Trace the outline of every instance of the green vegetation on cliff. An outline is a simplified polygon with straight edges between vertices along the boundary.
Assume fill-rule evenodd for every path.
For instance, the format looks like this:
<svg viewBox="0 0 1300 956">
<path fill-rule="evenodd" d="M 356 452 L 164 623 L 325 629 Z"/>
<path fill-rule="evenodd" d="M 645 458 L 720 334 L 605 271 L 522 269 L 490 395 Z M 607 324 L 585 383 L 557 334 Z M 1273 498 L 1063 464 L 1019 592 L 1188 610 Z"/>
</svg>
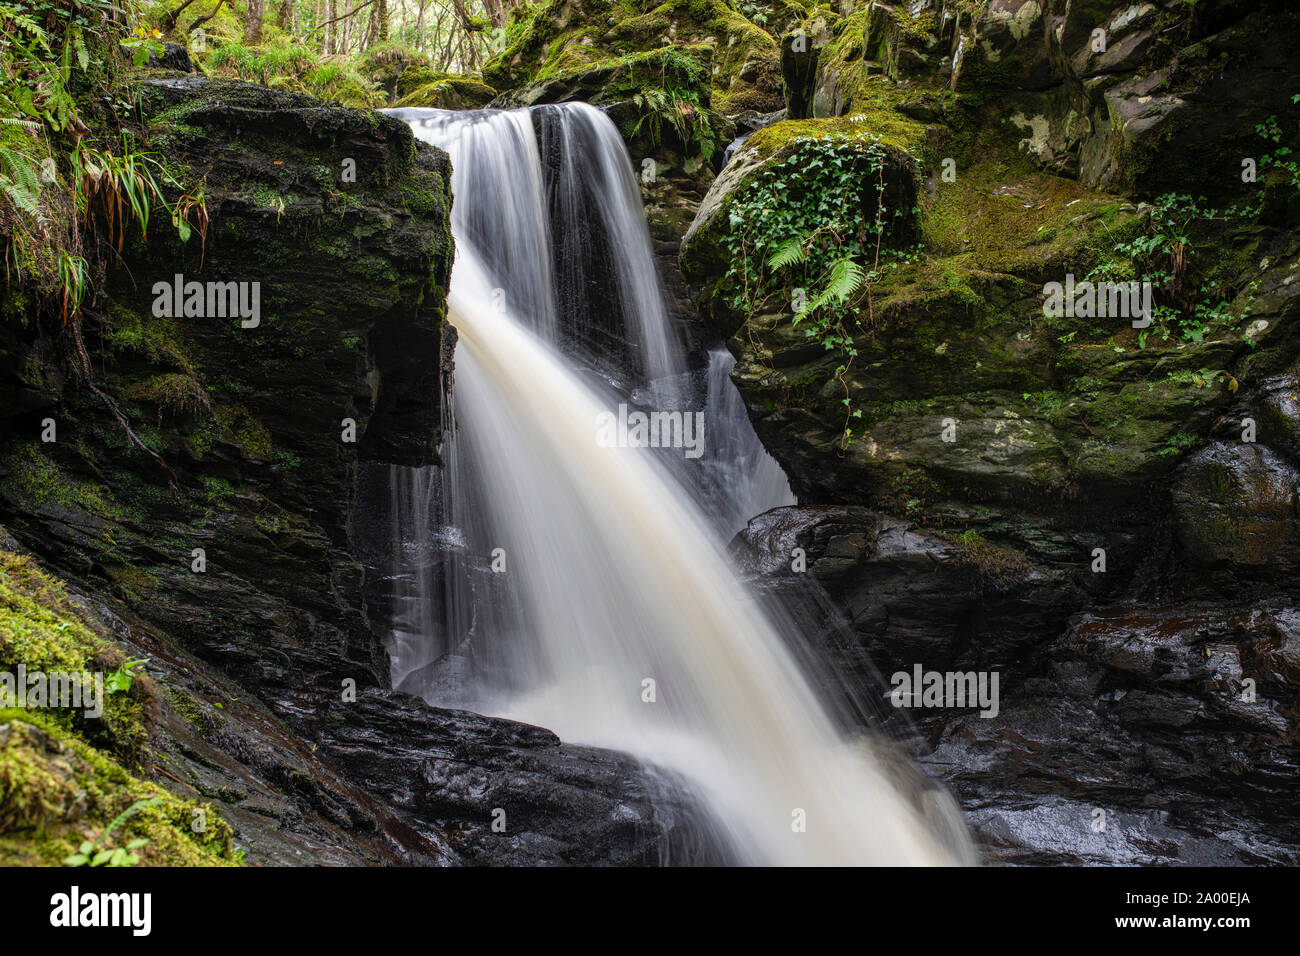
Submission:
<svg viewBox="0 0 1300 956">
<path fill-rule="evenodd" d="M 129 849 L 143 865 L 230 865 L 238 862 L 242 854 L 233 846 L 231 830 L 210 806 L 178 797 L 124 769 L 148 767 L 150 729 L 157 691 L 153 682 L 92 628 L 59 582 L 42 571 L 30 557 L 0 549 L 0 671 L 14 681 L 21 665 L 29 679 L 34 675 L 98 675 L 104 689 L 102 716 L 86 717 L 84 709 L 18 706 L 16 700 L 0 701 L 0 865 L 60 865 L 90 841 L 96 853 Z M 134 811 L 111 830 L 114 819 L 134 807 Z"/>
</svg>

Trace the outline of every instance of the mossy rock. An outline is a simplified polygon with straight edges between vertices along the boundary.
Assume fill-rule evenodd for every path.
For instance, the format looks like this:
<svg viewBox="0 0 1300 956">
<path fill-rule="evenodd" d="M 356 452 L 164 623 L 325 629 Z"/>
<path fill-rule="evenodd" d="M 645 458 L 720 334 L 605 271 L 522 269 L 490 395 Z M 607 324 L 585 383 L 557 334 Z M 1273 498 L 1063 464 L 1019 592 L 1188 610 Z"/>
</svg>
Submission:
<svg viewBox="0 0 1300 956">
<path fill-rule="evenodd" d="M 111 673 L 127 663 L 124 655 L 91 629 L 77 607 L 69 599 L 62 584 L 45 573 L 29 556 L 0 548 L 0 671 L 14 675 L 20 664 L 27 673 L 82 675 Z M 105 693 L 100 716 L 88 717 L 84 708 L 55 711 L 50 719 L 70 730 L 74 730 L 130 766 L 142 763 L 148 743 L 151 714 L 156 710 L 153 683 L 142 673 L 133 675 L 129 692 Z M 0 528 L 0 545 L 4 545 L 4 532 Z"/>
<path fill-rule="evenodd" d="M 143 866 L 231 866 L 240 864 L 243 853 L 234 846 L 232 830 L 210 805 L 179 797 L 135 777 L 59 725 L 27 710 L 0 710 L 0 866 L 59 866 L 88 842 L 94 846 L 91 854 L 119 849 L 132 853 Z"/>
<path fill-rule="evenodd" d="M 202 807 L 203 828 L 193 827 L 200 806 L 135 777 L 126 766 L 143 767 L 153 716 L 157 709 L 155 685 L 142 670 L 132 669 L 129 690 L 113 690 L 106 677 L 126 663 L 126 657 L 84 614 L 60 581 L 47 574 L 30 557 L 8 549 L 13 543 L 0 528 L 0 672 L 15 676 L 20 665 L 27 675 L 97 677 L 103 683 L 102 714 L 88 717 L 84 706 L 61 710 L 52 699 L 35 708 L 26 687 L 24 700 L 0 700 L 0 865 L 59 865 L 85 841 L 103 840 L 98 849 L 124 848 L 133 840 L 149 841 L 134 851 L 144 865 L 228 865 L 238 862 L 230 828 L 210 807 Z M 111 835 L 104 831 L 120 813 L 145 800 Z"/>
<path fill-rule="evenodd" d="M 680 262 L 684 274 L 695 280 L 714 280 L 726 270 L 728 259 L 723 243 L 730 227 L 728 209 L 759 176 L 789 160 L 807 140 L 824 137 L 847 138 L 865 135 L 876 138 L 886 148 L 886 182 L 906 186 L 905 195 L 892 204 L 910 218 L 916 197 L 917 157 L 925 138 L 925 126 L 889 108 L 850 117 L 780 121 L 757 131 L 733 154 L 729 163 L 712 184 L 683 240 Z"/>
<path fill-rule="evenodd" d="M 411 92 L 412 86 L 408 78 L 414 74 L 432 72 L 429 57 L 399 45 L 385 44 L 372 47 L 359 56 L 356 64 L 359 71 L 382 89 L 391 101 Z"/>
<path fill-rule="evenodd" d="M 426 108 L 454 110 L 483 108 L 498 94 L 477 77 L 452 74 L 436 74 L 426 70 L 407 70 L 397 82 L 397 99 L 394 105 L 399 108 Z"/>
<path fill-rule="evenodd" d="M 1043 314 L 1044 283 L 1122 267 L 1115 247 L 1149 231 L 1144 215 L 1131 201 L 1040 170 L 1003 131 L 994 129 L 965 140 L 953 128 L 961 114 L 943 93 L 931 96 L 935 126 L 921 123 L 916 93 L 885 78 L 872 78 L 884 116 L 896 120 L 895 142 L 914 146 L 918 156 L 920 245 L 885 261 L 869 292 L 844 310 L 856 355 L 847 372 L 837 373 L 844 357 L 828 351 L 786 312 L 733 316 L 719 303 L 730 294 L 714 285 L 725 273 L 729 198 L 801 135 L 823 129 L 835 135 L 867 125 L 853 116 L 777 123 L 753 135 L 721 175 L 682 247 L 683 270 L 704 284 L 704 305 L 739 358 L 734 376 L 764 437 L 802 495 L 840 501 L 893 502 L 921 497 L 910 488 L 919 474 L 930 489 L 925 496 L 1047 507 L 1062 499 L 1086 507 L 1136 507 L 1153 482 L 1168 476 L 1231 403 L 1237 378 L 1281 373 L 1287 270 L 1283 263 L 1262 274 L 1250 316 L 1217 325 L 1195 342 L 1138 333 L 1127 318 L 1057 317 Z M 1263 254 L 1256 239 L 1228 228 L 1216 239 L 1227 245 L 1230 273 L 1249 273 Z M 947 417 L 959 423 L 957 443 L 937 444 L 938 424 Z M 1243 343 L 1242 332 L 1252 320 L 1256 338 Z M 1195 238 L 1212 248 L 1216 237 Z"/>
<path fill-rule="evenodd" d="M 537 7 L 519 10 L 508 29 L 509 45 L 483 68 L 484 81 L 503 92 L 518 90 L 609 60 L 641 54 L 661 47 L 707 45 L 712 47 L 711 105 L 726 114 L 751 109 L 767 113 L 783 106 L 778 43 L 773 35 L 738 12 L 728 0 L 671 0 L 639 11 L 618 0 L 551 0 Z"/>
<path fill-rule="evenodd" d="M 610 57 L 587 61 L 555 72 L 531 84 L 501 95 L 496 105 L 509 106 L 529 106 L 537 104 L 579 101 L 600 105 L 625 102 L 651 91 L 659 90 L 691 98 L 704 108 L 710 104 L 713 47 L 708 45 L 672 45 L 626 56 Z"/>
</svg>

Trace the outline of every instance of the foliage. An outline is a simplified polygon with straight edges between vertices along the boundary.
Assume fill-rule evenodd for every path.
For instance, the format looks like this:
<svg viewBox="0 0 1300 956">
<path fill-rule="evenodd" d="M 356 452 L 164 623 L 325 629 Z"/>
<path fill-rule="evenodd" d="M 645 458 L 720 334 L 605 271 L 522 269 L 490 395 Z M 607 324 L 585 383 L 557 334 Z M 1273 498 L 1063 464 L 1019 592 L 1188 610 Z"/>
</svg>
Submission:
<svg viewBox="0 0 1300 956">
<path fill-rule="evenodd" d="M 136 865 L 139 861 L 138 855 L 132 852 L 147 845 L 149 841 L 143 838 L 130 841 L 123 847 L 104 849 L 98 849 L 122 823 L 145 807 L 153 806 L 161 801 L 161 797 L 153 797 L 136 801 L 111 821 L 95 841 L 82 841 L 76 853 L 67 857 L 64 862 L 68 867 L 89 866 L 123 867 Z"/>
<path fill-rule="evenodd" d="M 133 669 L 148 662 L 148 659 L 138 659 L 125 662 L 105 677 L 105 691 L 110 694 L 119 693 L 128 693 L 132 686 L 134 679 Z"/>
<path fill-rule="evenodd" d="M 661 120 L 673 128 L 688 154 L 698 154 L 707 164 L 715 153 L 719 144 L 718 136 L 710 121 L 708 112 L 701 104 L 698 90 L 679 87 L 665 88 L 646 88 L 633 95 L 632 101 L 639 109 L 640 115 L 631 132 L 635 136 L 645 128 L 654 144 L 658 143 Z"/>
<path fill-rule="evenodd" d="M 1283 144 L 1283 131 L 1276 116 L 1271 114 L 1263 123 L 1256 125 L 1256 132 L 1264 139 L 1272 145 L 1269 152 L 1260 156 L 1259 165 L 1261 169 L 1277 168 L 1289 173 L 1289 183 L 1300 191 L 1300 163 L 1293 158 L 1294 152 L 1291 148 Z M 1300 104 L 1300 94 L 1296 94 L 1291 97 L 1291 104 Z"/>
<path fill-rule="evenodd" d="M 1237 293 L 1225 281 L 1209 277 L 1195 260 L 1194 233 L 1252 215 L 1256 209 L 1234 207 L 1222 210 L 1207 206 L 1205 197 L 1195 198 L 1185 194 L 1165 194 L 1156 199 L 1149 212 L 1146 230 L 1133 238 L 1116 243 L 1113 250 L 1118 257 L 1092 271 L 1088 279 L 1149 282 L 1152 288 L 1152 328 L 1139 334 L 1139 345 L 1144 348 L 1150 331 L 1157 332 L 1163 341 L 1199 342 L 1214 331 L 1234 325 L 1249 312 L 1249 302 L 1235 315 L 1230 307 Z M 1243 290 L 1253 295 L 1253 285 Z"/>
<path fill-rule="evenodd" d="M 858 354 L 854 337 L 862 331 L 854 304 L 865 293 L 870 318 L 870 287 L 881 271 L 881 245 L 885 229 L 884 150 L 877 138 L 863 132 L 851 135 L 799 138 L 790 157 L 757 175 L 744 189 L 729 210 L 729 229 L 723 242 L 732 260 L 722 283 L 728 307 L 753 317 L 775 297 L 791 304 L 795 325 L 807 323 L 803 333 L 840 358 L 834 374 L 844 389 L 845 422 L 841 447 L 853 442 L 852 419 L 861 418 L 861 410 L 853 408 L 846 375 Z"/>
<path fill-rule="evenodd" d="M 114 66 L 115 46 L 104 38 L 123 36 L 122 45 L 140 60 L 161 47 L 153 33 L 140 27 L 128 35 L 118 7 L 104 0 L 6 0 L 0 3 L 0 34 L 8 41 L 0 47 L 0 107 L 9 114 L 0 125 L 0 232 L 5 240 L 6 271 L 20 282 L 29 284 L 63 325 L 72 324 L 75 345 L 80 350 L 80 311 L 90 299 L 92 279 L 109 251 L 120 254 L 131 226 L 146 234 L 152 210 L 165 206 L 161 183 L 176 185 L 157 161 L 134 146 L 125 132 L 102 135 L 121 144 L 102 144 L 82 120 L 76 90 L 92 95 L 103 90 L 106 72 Z M 185 239 L 191 230 L 191 220 L 206 230 L 206 213 L 192 194 L 168 216 Z"/>
<path fill-rule="evenodd" d="M 144 66 L 152 57 L 161 56 L 165 49 L 165 45 L 158 30 L 138 25 L 128 36 L 121 41 L 121 46 L 131 52 L 132 62 L 135 67 Z"/>
<path fill-rule="evenodd" d="M 282 37 L 259 46 L 247 46 L 235 39 L 215 41 L 204 63 L 214 73 L 275 88 L 301 93 L 357 109 L 384 106 L 387 98 L 350 58 L 325 57 L 309 42 L 291 37 Z"/>
</svg>

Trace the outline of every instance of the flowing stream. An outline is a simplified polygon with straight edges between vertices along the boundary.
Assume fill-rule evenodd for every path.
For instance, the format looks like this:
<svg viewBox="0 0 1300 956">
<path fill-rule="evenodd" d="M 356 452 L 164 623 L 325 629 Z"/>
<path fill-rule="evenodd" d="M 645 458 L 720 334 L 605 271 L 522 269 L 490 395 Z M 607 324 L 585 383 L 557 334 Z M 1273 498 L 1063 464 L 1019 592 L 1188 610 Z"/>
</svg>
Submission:
<svg viewBox="0 0 1300 956">
<path fill-rule="evenodd" d="M 712 813 L 718 840 L 735 862 L 783 864 L 937 864 L 970 860 L 969 846 L 951 808 L 924 812 L 871 742 L 846 734 L 793 649 L 788 620 L 760 606 L 734 572 L 726 543 L 754 515 L 794 500 L 784 476 L 756 438 L 728 374 L 733 361 L 724 348 L 688 351 L 667 314 L 631 163 L 613 124 L 593 106 L 575 104 L 514 111 L 395 110 L 421 138 L 449 152 L 453 166 L 455 262 L 447 304 L 458 338 L 442 469 L 393 468 L 390 481 L 398 587 L 390 643 L 395 685 L 443 706 L 457 706 L 546 726 L 567 740 L 620 749 L 681 774 Z M 618 418 L 621 406 L 703 421 L 703 454 L 691 458 L 683 447 L 616 447 L 598 439 L 600 424 Z"/>
</svg>

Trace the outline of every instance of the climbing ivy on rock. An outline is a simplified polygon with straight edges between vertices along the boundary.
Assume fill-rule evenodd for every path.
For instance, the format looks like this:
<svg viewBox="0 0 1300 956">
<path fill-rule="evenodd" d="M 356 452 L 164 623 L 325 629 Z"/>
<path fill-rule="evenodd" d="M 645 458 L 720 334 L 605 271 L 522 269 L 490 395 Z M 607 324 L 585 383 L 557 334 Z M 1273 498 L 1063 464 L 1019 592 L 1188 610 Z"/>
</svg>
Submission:
<svg viewBox="0 0 1300 956">
<path fill-rule="evenodd" d="M 885 150 L 877 137 L 863 134 L 801 138 L 788 159 L 762 172 L 745 187 L 729 211 L 729 228 L 723 243 L 730 254 L 730 265 L 722 283 L 727 306 L 751 318 L 776 301 L 793 312 L 794 325 L 804 325 L 804 334 L 841 359 L 833 375 L 844 390 L 845 423 L 840 448 L 846 448 L 853 441 L 852 420 L 862 415 L 852 404 L 847 374 L 858 354 L 854 337 L 861 332 L 858 304 L 865 298 L 869 323 L 872 319 L 871 285 L 881 271 L 882 242 L 889 212 L 884 201 Z"/>
</svg>

